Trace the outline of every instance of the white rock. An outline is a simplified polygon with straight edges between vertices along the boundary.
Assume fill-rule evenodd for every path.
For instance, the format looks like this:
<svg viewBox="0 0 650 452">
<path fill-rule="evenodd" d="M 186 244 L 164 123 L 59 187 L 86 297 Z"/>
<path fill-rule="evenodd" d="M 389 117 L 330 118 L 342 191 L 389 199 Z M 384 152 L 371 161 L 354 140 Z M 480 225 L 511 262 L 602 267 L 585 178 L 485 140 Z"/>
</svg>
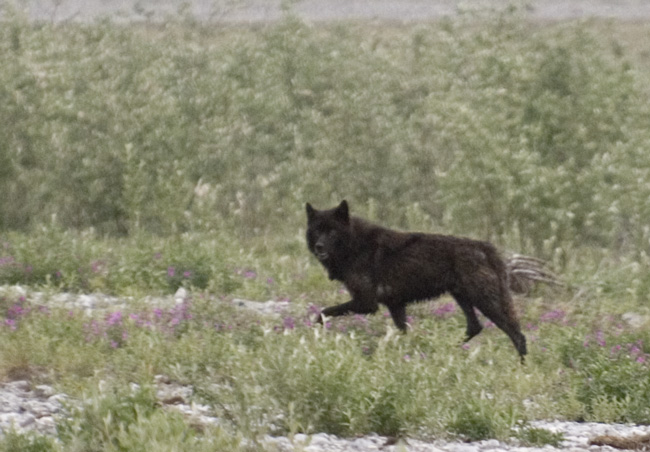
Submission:
<svg viewBox="0 0 650 452">
<path fill-rule="evenodd" d="M 12 392 L 5 390 L 0 393 L 0 412 L 6 413 L 16 411 L 20 409 L 21 398 Z"/>
<path fill-rule="evenodd" d="M 284 301 L 278 301 L 270 300 L 265 302 L 261 302 L 242 299 L 236 298 L 231 301 L 236 306 L 245 308 L 259 312 L 261 314 L 273 316 L 279 316 L 280 312 L 287 308 L 290 302 Z"/>
<path fill-rule="evenodd" d="M 5 387 L 11 391 L 16 392 L 27 392 L 31 390 L 31 384 L 29 381 L 23 380 L 17 380 L 5 384 Z"/>
<path fill-rule="evenodd" d="M 182 303 L 186 300 L 187 296 L 187 291 L 184 287 L 179 287 L 179 288 L 174 295 L 174 299 L 177 304 L 181 304 Z"/>
<path fill-rule="evenodd" d="M 306 445 L 310 440 L 309 436 L 305 434 L 301 433 L 299 433 L 294 435 L 293 440 L 293 444 Z"/>
<path fill-rule="evenodd" d="M 37 431 L 46 434 L 52 434 L 52 435 L 56 433 L 56 422 L 52 416 L 47 416 L 36 419 L 35 427 Z"/>
<path fill-rule="evenodd" d="M 350 450 L 368 452 L 381 450 L 381 445 L 376 444 L 372 439 L 366 438 L 358 438 L 351 441 L 350 445 Z"/>
<path fill-rule="evenodd" d="M 25 411 L 33 414 L 37 418 L 39 418 L 53 414 L 59 411 L 59 407 L 47 402 L 43 402 L 38 400 L 27 400 L 22 403 L 21 408 Z"/>
<path fill-rule="evenodd" d="M 482 449 L 493 449 L 497 448 L 502 447 L 501 443 L 498 440 L 494 439 L 488 439 L 490 440 L 485 440 L 480 442 L 479 444 Z"/>
<path fill-rule="evenodd" d="M 630 327 L 637 329 L 643 327 L 647 320 L 644 316 L 634 312 L 627 312 L 622 315 L 622 320 L 626 322 Z"/>
<path fill-rule="evenodd" d="M 50 403 L 61 405 L 61 403 L 67 401 L 69 397 L 65 394 L 63 394 L 59 393 L 49 397 L 47 400 Z"/>
<path fill-rule="evenodd" d="M 20 427 L 24 428 L 36 423 L 36 417 L 30 413 L 26 413 L 22 415 L 19 423 Z"/>
<path fill-rule="evenodd" d="M 7 430 L 13 427 L 18 427 L 22 421 L 22 417 L 19 413 L 13 412 L 7 413 L 0 413 L 0 429 Z"/>
<path fill-rule="evenodd" d="M 51 386 L 45 385 L 38 385 L 34 387 L 34 392 L 38 397 L 42 397 L 46 398 L 50 397 L 56 393 L 56 391 Z"/>
</svg>

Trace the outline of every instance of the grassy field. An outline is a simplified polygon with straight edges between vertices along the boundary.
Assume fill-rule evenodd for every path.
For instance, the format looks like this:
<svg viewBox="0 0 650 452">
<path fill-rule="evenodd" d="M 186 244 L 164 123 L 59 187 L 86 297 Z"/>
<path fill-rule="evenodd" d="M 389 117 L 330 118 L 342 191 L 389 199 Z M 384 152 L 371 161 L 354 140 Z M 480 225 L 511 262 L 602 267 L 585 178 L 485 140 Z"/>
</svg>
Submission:
<svg viewBox="0 0 650 452">
<path fill-rule="evenodd" d="M 58 426 L 58 439 L 16 434 L 0 439 L 0 450 L 144 450 L 156 444 L 158 450 L 262 450 L 262 436 L 322 432 L 348 436 L 372 432 L 428 438 L 519 438 L 532 443 L 557 442 L 553 435 L 526 427 L 530 420 L 550 418 L 650 423 L 650 295 L 650 219 L 649 26 L 637 23 L 597 22 L 529 24 L 512 12 L 405 26 L 383 26 L 353 23 L 310 26 L 289 16 L 278 24 L 253 27 L 204 27 L 182 18 L 157 27 L 121 26 L 107 22 L 84 25 L 31 25 L 18 16 L 5 19 L 0 33 L 0 283 L 26 285 L 28 293 L 0 297 L 0 380 L 20 375 L 36 383 L 48 383 L 86 404 Z M 410 308 L 410 333 L 398 335 L 386 315 L 337 319 L 324 329 L 311 324 L 317 308 L 342 301 L 346 296 L 306 252 L 304 202 L 320 207 L 334 205 L 344 197 L 355 213 L 393 227 L 460 234 L 493 241 L 504 250 L 528 253 L 548 260 L 568 285 L 562 290 L 542 287 L 515 301 L 530 345 L 527 365 L 521 366 L 506 335 L 492 327 L 463 347 L 464 318 L 449 297 Z M 154 403 L 153 376 L 161 374 L 195 388 L 196 401 L 209 404 L 224 421 L 220 427 L 201 429 Z M 135 298 L 128 309 L 87 317 L 78 312 L 38 306 L 29 294 L 33 290 L 107 293 Z M 229 302 L 234 298 L 289 300 L 292 308 L 279 319 L 240 311 Z M 191 296 L 178 309 L 166 310 L 143 303 L 144 296 L 170 294 L 185 285 Z"/>
</svg>

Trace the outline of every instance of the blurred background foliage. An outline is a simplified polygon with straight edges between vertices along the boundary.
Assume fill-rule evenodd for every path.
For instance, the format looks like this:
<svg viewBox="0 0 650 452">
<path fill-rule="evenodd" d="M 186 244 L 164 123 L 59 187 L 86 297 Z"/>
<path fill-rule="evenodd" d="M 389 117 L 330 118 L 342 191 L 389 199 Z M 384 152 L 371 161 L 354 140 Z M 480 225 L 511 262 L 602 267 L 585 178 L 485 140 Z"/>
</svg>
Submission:
<svg viewBox="0 0 650 452">
<path fill-rule="evenodd" d="M 406 26 L 345 23 L 310 25 L 288 14 L 282 21 L 258 26 L 217 26 L 179 21 L 125 26 L 107 21 L 85 24 L 30 24 L 18 14 L 4 14 L 0 36 L 0 229 L 27 231 L 43 224 L 121 236 L 146 231 L 163 236 L 180 232 L 226 231 L 242 238 L 265 234 L 293 236 L 304 224 L 304 202 L 323 208 L 347 198 L 355 213 L 394 227 L 462 234 L 495 241 L 501 246 L 546 257 L 578 247 L 595 247 L 647 255 L 650 244 L 650 145 L 648 76 L 619 42 L 602 31 L 608 26 L 592 22 L 533 25 L 511 10 Z"/>
</svg>

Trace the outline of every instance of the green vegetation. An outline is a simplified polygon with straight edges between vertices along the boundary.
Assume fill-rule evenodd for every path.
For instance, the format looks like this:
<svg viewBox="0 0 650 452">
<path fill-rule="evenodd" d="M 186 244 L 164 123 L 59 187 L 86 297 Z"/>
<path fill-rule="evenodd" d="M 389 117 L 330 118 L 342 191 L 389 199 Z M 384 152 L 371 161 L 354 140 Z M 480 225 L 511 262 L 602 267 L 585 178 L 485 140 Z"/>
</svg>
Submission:
<svg viewBox="0 0 650 452">
<path fill-rule="evenodd" d="M 650 153 L 648 59 L 635 46 L 650 30 L 638 25 L 595 22 L 533 25 L 510 13 L 405 26 L 338 24 L 311 26 L 293 18 L 258 27 L 209 27 L 181 21 L 157 25 L 31 25 L 16 15 L 3 18 L 0 39 L 0 283 L 27 286 L 26 296 L 5 289 L 0 299 L 0 380 L 18 373 L 55 386 L 85 404 L 71 407 L 71 418 L 59 425 L 57 439 L 11 433 L 0 440 L 0 450 L 142 450 L 155 443 L 156 450 L 263 450 L 263 435 L 326 432 L 344 436 L 374 432 L 386 435 L 477 439 L 515 437 L 527 444 L 559 444 L 561 437 L 526 425 L 530 420 L 554 418 L 650 423 L 649 343 Z M 569 284 L 565 291 L 536 290 L 531 298 L 516 300 L 531 352 L 526 365 L 520 367 L 507 337 L 491 328 L 462 348 L 463 316 L 447 299 L 410 308 L 412 331 L 402 337 L 384 315 L 338 319 L 323 329 L 310 324 L 317 309 L 344 297 L 308 253 L 304 244 L 305 200 L 321 208 L 348 198 L 355 213 L 394 227 L 461 234 L 494 241 L 502 248 L 547 258 Z M 224 424 L 200 430 L 184 417 L 157 404 L 150 385 L 159 373 L 194 388 L 194 401 L 210 405 Z M 86 316 L 79 312 L 40 306 L 32 292 L 97 292 L 134 297 L 128 308 Z M 229 302 L 234 298 L 291 300 L 291 308 L 277 319 L 239 310 Z M 190 289 L 188 301 L 172 310 L 146 304 L 144 296 L 173 293 L 180 285 Z M 634 312 L 642 326 L 622 315 Z"/>
</svg>

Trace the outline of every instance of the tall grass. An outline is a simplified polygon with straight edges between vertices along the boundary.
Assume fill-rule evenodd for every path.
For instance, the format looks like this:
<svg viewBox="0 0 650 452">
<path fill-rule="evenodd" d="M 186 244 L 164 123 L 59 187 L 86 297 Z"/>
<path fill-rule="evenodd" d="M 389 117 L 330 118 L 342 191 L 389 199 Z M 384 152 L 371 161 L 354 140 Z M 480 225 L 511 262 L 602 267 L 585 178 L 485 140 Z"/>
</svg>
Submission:
<svg viewBox="0 0 650 452">
<path fill-rule="evenodd" d="M 526 366 L 521 366 L 507 338 L 493 326 L 462 348 L 463 317 L 460 311 L 440 304 L 413 309 L 409 335 L 399 335 L 385 315 L 340 319 L 324 328 L 311 326 L 306 305 L 297 303 L 279 318 L 268 318 L 234 308 L 230 304 L 196 294 L 179 307 L 161 308 L 136 302 L 124 311 L 112 311 L 93 318 L 53 307 L 43 309 L 26 297 L 4 296 L 0 306 L 12 322 L 1 326 L 0 375 L 21 374 L 35 383 L 49 382 L 71 395 L 67 416 L 59 421 L 58 439 L 70 450 L 125 450 L 144 441 L 196 441 L 196 447 L 229 438 L 234 446 L 244 438 L 260 442 L 267 435 L 326 432 L 342 436 L 369 433 L 476 440 L 520 436 L 527 441 L 558 441 L 557 436 L 526 429 L 527 421 L 546 418 L 643 423 L 650 422 L 647 373 L 650 356 L 648 330 L 628 327 L 620 314 L 546 308 L 538 303 L 527 307 L 521 317 L 531 350 Z M 207 404 L 221 421 L 215 430 L 205 429 L 156 403 L 152 382 L 156 374 L 193 387 L 192 401 Z"/>
<path fill-rule="evenodd" d="M 33 26 L 16 17 L 7 19 L 0 35 L 2 116 L 2 227 L 23 230 L 43 223 L 124 235 L 142 229 L 161 234 L 229 229 L 245 237 L 301 225 L 305 199 L 324 206 L 347 197 L 359 213 L 403 227 L 434 228 L 481 237 L 550 257 L 557 247 L 604 246 L 627 250 L 648 250 L 648 146 L 646 78 L 625 55 L 625 47 L 598 39 L 603 26 L 573 23 L 542 27 L 530 26 L 513 12 L 482 18 L 472 17 L 414 26 L 381 28 L 342 24 L 313 27 L 289 16 L 283 21 L 254 29 L 190 26 L 172 22 L 156 27 L 119 26 L 106 21 L 89 25 Z"/>
</svg>

